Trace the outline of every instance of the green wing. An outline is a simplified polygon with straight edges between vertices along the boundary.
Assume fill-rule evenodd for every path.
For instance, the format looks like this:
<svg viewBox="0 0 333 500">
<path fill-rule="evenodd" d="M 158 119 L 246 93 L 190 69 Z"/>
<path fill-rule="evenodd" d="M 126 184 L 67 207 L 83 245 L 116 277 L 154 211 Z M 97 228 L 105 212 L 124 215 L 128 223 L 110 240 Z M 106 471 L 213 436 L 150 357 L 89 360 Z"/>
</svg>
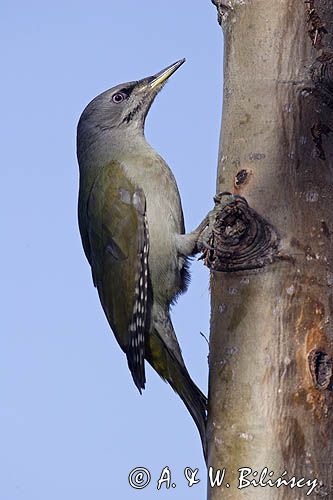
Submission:
<svg viewBox="0 0 333 500">
<path fill-rule="evenodd" d="M 97 288 L 103 308 L 113 331 L 121 347 L 127 355 L 128 363 L 135 383 L 141 392 L 145 384 L 145 375 L 144 364 L 148 284 L 148 226 L 146 216 L 145 197 L 143 191 L 135 187 L 126 176 L 120 164 L 113 162 L 98 172 L 91 186 L 88 196 L 79 206 L 80 230 L 86 254 L 91 266 L 94 284 Z"/>
</svg>

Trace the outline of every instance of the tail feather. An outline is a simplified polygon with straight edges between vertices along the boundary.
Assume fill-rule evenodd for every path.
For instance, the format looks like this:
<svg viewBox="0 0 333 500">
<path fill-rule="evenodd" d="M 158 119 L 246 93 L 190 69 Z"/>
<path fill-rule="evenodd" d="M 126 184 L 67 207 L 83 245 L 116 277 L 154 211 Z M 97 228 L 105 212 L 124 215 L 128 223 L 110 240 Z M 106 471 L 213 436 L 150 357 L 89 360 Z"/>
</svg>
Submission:
<svg viewBox="0 0 333 500">
<path fill-rule="evenodd" d="M 200 436 L 205 460 L 207 460 L 206 422 L 207 420 L 207 399 L 193 381 L 190 376 L 184 364 L 179 361 L 179 356 L 176 357 L 156 331 L 153 331 L 149 337 L 149 346 L 146 352 L 146 358 L 151 365 L 163 379 L 167 381 L 182 400 L 190 413 L 198 429 Z"/>
</svg>

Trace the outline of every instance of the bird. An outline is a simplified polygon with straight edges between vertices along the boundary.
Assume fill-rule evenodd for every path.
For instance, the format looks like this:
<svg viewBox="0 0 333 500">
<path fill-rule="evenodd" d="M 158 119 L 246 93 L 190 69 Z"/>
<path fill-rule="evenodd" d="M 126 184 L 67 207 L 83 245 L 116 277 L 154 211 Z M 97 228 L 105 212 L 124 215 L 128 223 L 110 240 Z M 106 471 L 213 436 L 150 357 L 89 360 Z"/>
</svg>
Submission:
<svg viewBox="0 0 333 500">
<path fill-rule="evenodd" d="M 147 142 L 144 132 L 145 120 L 153 101 L 168 79 L 186 60 L 182 59 L 155 74 L 137 81 L 120 84 L 100 94 L 89 103 L 81 114 L 77 128 L 77 153 L 79 172 L 78 222 L 84 251 L 91 268 L 93 283 L 97 289 L 100 301 L 109 324 L 121 348 L 125 354 L 133 380 L 140 393 L 146 385 L 145 364 L 146 360 L 163 380 L 167 381 L 184 403 L 198 428 L 205 457 L 207 452 L 206 433 L 207 399 L 191 378 L 185 364 L 170 316 L 170 309 L 180 294 L 186 291 L 189 281 L 189 258 L 199 252 L 205 244 L 209 222 L 207 216 L 191 233 L 185 233 L 184 219 L 179 191 L 174 175 L 165 161 Z"/>
</svg>

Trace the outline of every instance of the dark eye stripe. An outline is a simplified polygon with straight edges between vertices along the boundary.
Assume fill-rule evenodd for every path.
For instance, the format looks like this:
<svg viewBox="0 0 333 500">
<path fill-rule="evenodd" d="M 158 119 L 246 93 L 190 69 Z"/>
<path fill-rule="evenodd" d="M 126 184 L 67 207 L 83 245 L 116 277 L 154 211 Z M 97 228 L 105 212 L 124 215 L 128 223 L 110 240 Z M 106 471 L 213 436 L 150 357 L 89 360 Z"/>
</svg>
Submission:
<svg viewBox="0 0 333 500">
<path fill-rule="evenodd" d="M 128 97 L 130 96 L 133 90 L 133 87 L 129 88 L 129 87 L 125 88 L 121 89 L 120 88 L 119 93 L 123 93 Z"/>
<path fill-rule="evenodd" d="M 124 87 L 113 94 L 111 100 L 115 103 L 119 103 L 128 98 L 131 94 L 133 90 L 133 87 Z M 117 97 L 123 96 L 123 99 Z"/>
</svg>

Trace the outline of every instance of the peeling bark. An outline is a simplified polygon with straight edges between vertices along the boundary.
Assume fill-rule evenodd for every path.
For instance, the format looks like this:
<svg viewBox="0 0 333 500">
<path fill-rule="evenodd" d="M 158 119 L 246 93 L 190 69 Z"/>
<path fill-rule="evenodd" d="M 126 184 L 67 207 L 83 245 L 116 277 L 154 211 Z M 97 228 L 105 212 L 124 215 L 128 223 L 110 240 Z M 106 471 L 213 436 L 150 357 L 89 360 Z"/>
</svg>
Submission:
<svg viewBox="0 0 333 500">
<path fill-rule="evenodd" d="M 264 221 L 278 237 L 278 252 L 286 258 L 266 259 L 260 269 L 249 270 L 249 266 L 231 270 L 227 254 L 225 272 L 211 270 L 212 306 L 211 318 L 208 439 L 209 443 L 209 465 L 216 469 L 227 468 L 222 487 L 209 488 L 209 500 L 246 498 L 265 499 L 306 499 L 309 487 L 249 487 L 237 490 L 240 467 L 249 467 L 259 473 L 266 467 L 273 472 L 272 481 L 286 471 L 285 478 L 319 480 L 310 498 L 333 498 L 333 247 L 332 243 L 333 225 L 333 4 L 331 0 L 214 0 L 225 35 L 224 98 L 217 185 L 217 192 L 228 191 L 245 198 L 258 219 Z M 234 227 L 232 222 L 223 235 L 224 239 L 214 246 L 216 252 L 223 247 Z M 206 261 L 213 256 L 207 252 Z"/>
</svg>

